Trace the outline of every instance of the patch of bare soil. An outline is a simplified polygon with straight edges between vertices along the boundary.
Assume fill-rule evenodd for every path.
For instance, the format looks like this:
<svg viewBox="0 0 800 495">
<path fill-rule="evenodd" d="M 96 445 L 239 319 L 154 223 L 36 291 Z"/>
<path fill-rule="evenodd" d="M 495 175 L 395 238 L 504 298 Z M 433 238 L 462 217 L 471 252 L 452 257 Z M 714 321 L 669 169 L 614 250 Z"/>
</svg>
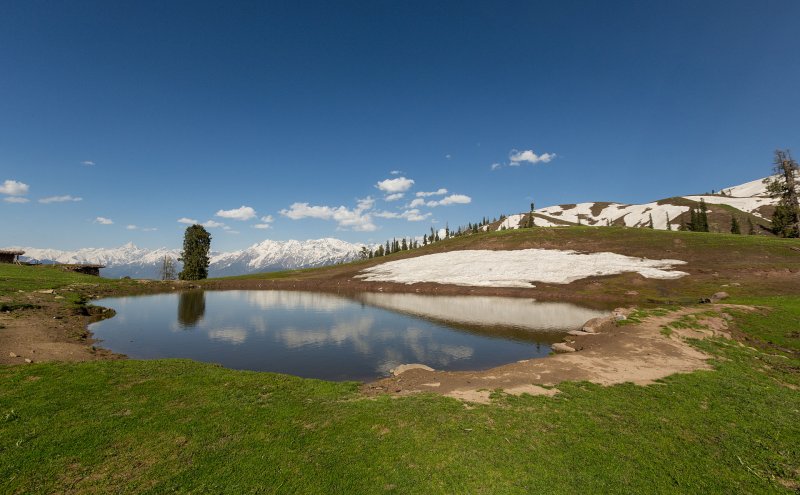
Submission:
<svg viewBox="0 0 800 495">
<path fill-rule="evenodd" d="M 114 313 L 109 311 L 104 315 L 101 308 L 96 308 L 96 314 L 82 314 L 74 309 L 65 306 L 52 294 L 33 293 L 28 295 L 28 301 L 39 308 L 20 309 L 0 313 L 0 364 L 21 364 L 44 361 L 84 361 L 102 359 L 112 359 L 122 357 L 109 351 L 95 347 L 87 328 L 87 324 Z"/>
<path fill-rule="evenodd" d="M 707 305 L 702 307 L 684 308 L 664 316 L 646 318 L 641 323 L 620 326 L 608 321 L 596 326 L 597 333 L 569 336 L 564 343 L 577 351 L 536 359 L 526 360 L 482 371 L 462 372 L 430 371 L 413 367 L 394 376 L 364 385 L 361 390 L 368 395 L 386 394 L 405 395 L 423 392 L 433 392 L 471 402 L 488 403 L 490 391 L 501 389 L 508 394 L 552 395 L 558 392 L 557 385 L 565 381 L 587 381 L 605 386 L 628 382 L 645 386 L 674 373 L 685 373 L 711 368 L 707 361 L 710 357 L 687 343 L 686 338 L 702 339 L 714 336 L 730 337 L 727 319 L 706 314 L 710 310 L 719 311 L 727 307 L 742 310 L 752 310 L 748 307 L 727 305 Z M 663 327 L 693 314 L 697 319 L 699 329 L 684 328 L 674 329 L 668 336 L 662 333 Z"/>
</svg>

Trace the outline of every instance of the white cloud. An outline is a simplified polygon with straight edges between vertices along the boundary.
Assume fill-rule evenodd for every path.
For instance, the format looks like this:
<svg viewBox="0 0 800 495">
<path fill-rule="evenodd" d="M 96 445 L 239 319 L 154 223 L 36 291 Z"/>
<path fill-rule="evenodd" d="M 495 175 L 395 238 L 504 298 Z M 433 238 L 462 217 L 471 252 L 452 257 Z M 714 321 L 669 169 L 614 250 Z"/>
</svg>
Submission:
<svg viewBox="0 0 800 495">
<path fill-rule="evenodd" d="M 410 202 L 408 206 L 411 208 L 415 208 L 416 207 L 425 205 L 425 200 L 421 198 L 416 198 Z"/>
<path fill-rule="evenodd" d="M 18 203 L 20 204 L 29 202 L 29 199 L 24 197 L 14 196 L 9 196 L 2 199 L 6 202 L 11 203 Z"/>
<path fill-rule="evenodd" d="M 29 185 L 15 180 L 5 180 L 3 184 L 0 187 L 0 194 L 4 194 L 14 196 L 18 196 L 22 195 L 27 194 L 29 189 Z"/>
<path fill-rule="evenodd" d="M 336 221 L 339 229 L 358 231 L 373 231 L 378 228 L 372 223 L 371 216 L 366 212 L 374 206 L 374 200 L 369 197 L 358 200 L 357 208 L 351 209 L 344 206 L 335 207 L 310 205 L 306 202 L 300 202 L 294 203 L 287 209 L 280 210 L 281 214 L 293 220 L 297 220 L 307 218 L 313 218 Z"/>
<path fill-rule="evenodd" d="M 94 220 L 94 223 L 96 223 L 104 225 L 110 225 L 114 223 L 111 219 L 99 216 Z"/>
<path fill-rule="evenodd" d="M 375 187 L 384 192 L 389 194 L 405 192 L 412 187 L 415 182 L 414 180 L 403 177 L 398 177 L 393 179 L 388 179 L 378 182 Z"/>
<path fill-rule="evenodd" d="M 428 192 L 421 191 L 416 193 L 417 198 L 423 197 L 427 197 L 439 195 L 444 195 L 448 193 L 448 190 L 444 188 L 441 188 L 436 191 Z"/>
<path fill-rule="evenodd" d="M 401 213 L 382 211 L 374 213 L 374 215 L 381 218 L 394 219 L 405 219 L 409 221 L 421 221 L 425 220 L 431 216 L 431 213 L 422 213 L 417 209 L 411 209 L 405 211 Z"/>
<path fill-rule="evenodd" d="M 141 231 L 146 232 L 153 232 L 159 230 L 156 228 L 141 228 Z"/>
<path fill-rule="evenodd" d="M 199 224 L 198 220 L 185 217 L 182 217 L 177 220 L 178 223 L 190 225 Z"/>
<path fill-rule="evenodd" d="M 456 204 L 467 204 L 471 203 L 471 197 L 461 194 L 455 194 L 448 196 L 439 201 L 430 201 L 425 204 L 429 207 L 444 206 Z"/>
<path fill-rule="evenodd" d="M 254 218 L 256 215 L 256 211 L 252 207 L 246 206 L 241 206 L 240 208 L 228 210 L 221 210 L 217 211 L 215 215 L 219 217 L 237 220 L 241 221 L 245 221 Z"/>
<path fill-rule="evenodd" d="M 396 193 L 388 195 L 383 199 L 388 202 L 389 202 L 401 199 L 404 197 L 404 193 Z"/>
<path fill-rule="evenodd" d="M 451 154 L 446 154 L 445 157 L 446 159 L 450 160 L 452 158 Z"/>
<path fill-rule="evenodd" d="M 389 172 L 391 173 L 389 174 L 394 175 L 399 175 L 403 173 L 402 171 L 398 170 L 393 170 Z"/>
<path fill-rule="evenodd" d="M 502 168 L 502 164 L 500 163 L 493 163 L 490 167 L 491 170 L 493 171 Z"/>
<path fill-rule="evenodd" d="M 85 166 L 94 166 L 95 164 L 95 162 L 88 160 L 86 160 L 81 162 L 81 164 Z"/>
<path fill-rule="evenodd" d="M 225 228 L 223 229 L 229 228 L 223 223 L 212 220 L 209 220 L 201 224 L 202 226 L 210 228 Z"/>
<path fill-rule="evenodd" d="M 538 155 L 531 150 L 520 151 L 512 150 L 509 155 L 510 166 L 519 166 L 521 162 L 528 162 L 532 164 L 540 163 L 547 163 L 556 157 L 556 153 L 545 153 L 541 155 Z"/>
<path fill-rule="evenodd" d="M 54 196 L 42 198 L 37 201 L 40 203 L 47 204 L 51 203 L 68 202 L 77 202 L 82 201 L 83 198 L 79 197 L 74 197 L 70 195 L 63 195 L 59 196 Z"/>
<path fill-rule="evenodd" d="M 229 234 L 235 234 L 233 235 L 240 234 L 240 232 L 235 230 L 229 229 L 225 229 L 225 232 Z"/>
<path fill-rule="evenodd" d="M 137 230 L 138 228 L 138 226 L 131 224 L 130 224 L 126 226 L 127 231 L 128 230 Z"/>
<path fill-rule="evenodd" d="M 261 220 L 262 223 L 258 223 L 254 225 L 253 224 L 253 228 L 258 229 L 267 229 L 271 228 L 271 223 L 275 222 L 274 221 L 274 218 L 270 215 L 265 215 L 267 216 L 262 216 L 260 220 Z"/>
</svg>

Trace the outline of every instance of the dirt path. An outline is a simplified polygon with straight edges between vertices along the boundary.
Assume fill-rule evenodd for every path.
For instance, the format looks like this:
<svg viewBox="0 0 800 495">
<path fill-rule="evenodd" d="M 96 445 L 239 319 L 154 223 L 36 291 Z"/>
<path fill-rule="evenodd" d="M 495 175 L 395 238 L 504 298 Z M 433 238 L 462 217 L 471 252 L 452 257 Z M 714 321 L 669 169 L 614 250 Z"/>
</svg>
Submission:
<svg viewBox="0 0 800 495">
<path fill-rule="evenodd" d="M 468 372 L 444 372 L 409 366 L 394 376 L 364 385 L 361 389 L 368 395 L 384 394 L 405 395 L 423 392 L 434 392 L 472 402 L 488 403 L 491 391 L 499 389 L 510 394 L 553 395 L 558 393 L 557 385 L 564 381 L 587 381 L 603 385 L 610 385 L 627 382 L 644 385 L 672 374 L 711 368 L 707 361 L 710 357 L 685 342 L 686 338 L 729 337 L 727 321 L 723 316 L 714 317 L 704 314 L 712 310 L 718 312 L 726 308 L 753 309 L 748 307 L 725 305 L 709 305 L 700 307 L 684 308 L 666 315 L 650 317 L 637 324 L 618 326 L 609 319 L 598 326 L 598 333 L 570 336 L 565 343 L 576 351 L 543 358 L 522 361 L 482 371 Z M 669 335 L 662 334 L 663 326 L 691 316 L 699 329 L 672 329 Z"/>
</svg>

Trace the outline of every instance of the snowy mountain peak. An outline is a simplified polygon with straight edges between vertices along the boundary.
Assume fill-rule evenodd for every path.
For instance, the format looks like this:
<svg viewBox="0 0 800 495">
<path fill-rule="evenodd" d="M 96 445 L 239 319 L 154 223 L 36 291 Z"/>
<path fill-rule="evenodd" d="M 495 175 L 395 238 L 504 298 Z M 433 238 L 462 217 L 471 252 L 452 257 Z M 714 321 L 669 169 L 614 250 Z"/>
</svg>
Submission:
<svg viewBox="0 0 800 495">
<path fill-rule="evenodd" d="M 301 241 L 293 240 L 283 241 L 265 240 L 239 251 L 211 253 L 209 271 L 209 276 L 223 276 L 321 266 L 350 261 L 357 259 L 363 246 L 332 238 Z M 166 255 L 176 260 L 180 257 L 181 249 L 160 248 L 153 250 L 142 249 L 131 242 L 117 248 L 84 248 L 73 251 L 27 247 L 14 247 L 25 251 L 24 259 L 46 263 L 77 264 L 84 263 L 101 264 L 107 266 L 100 272 L 103 276 L 113 278 L 124 276 L 143 278 L 157 278 L 159 268 Z M 181 263 L 177 262 L 178 269 L 181 270 Z"/>
</svg>

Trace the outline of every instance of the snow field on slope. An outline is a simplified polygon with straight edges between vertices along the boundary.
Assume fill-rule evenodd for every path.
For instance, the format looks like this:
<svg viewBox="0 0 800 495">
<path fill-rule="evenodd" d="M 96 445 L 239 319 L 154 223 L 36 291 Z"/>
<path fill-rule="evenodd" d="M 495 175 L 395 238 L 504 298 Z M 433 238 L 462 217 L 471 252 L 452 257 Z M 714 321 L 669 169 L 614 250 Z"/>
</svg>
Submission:
<svg viewBox="0 0 800 495">
<path fill-rule="evenodd" d="M 636 272 L 647 278 L 662 279 L 675 279 L 689 274 L 671 269 L 676 265 L 685 264 L 684 261 L 671 259 L 655 260 L 627 256 L 608 252 L 584 254 L 569 250 L 526 249 L 509 251 L 471 250 L 446 252 L 384 263 L 363 270 L 355 277 L 374 282 L 393 282 L 409 284 L 427 282 L 468 286 L 491 287 L 532 287 L 534 282 L 566 284 L 586 277 L 618 274 L 628 272 Z"/>
</svg>

